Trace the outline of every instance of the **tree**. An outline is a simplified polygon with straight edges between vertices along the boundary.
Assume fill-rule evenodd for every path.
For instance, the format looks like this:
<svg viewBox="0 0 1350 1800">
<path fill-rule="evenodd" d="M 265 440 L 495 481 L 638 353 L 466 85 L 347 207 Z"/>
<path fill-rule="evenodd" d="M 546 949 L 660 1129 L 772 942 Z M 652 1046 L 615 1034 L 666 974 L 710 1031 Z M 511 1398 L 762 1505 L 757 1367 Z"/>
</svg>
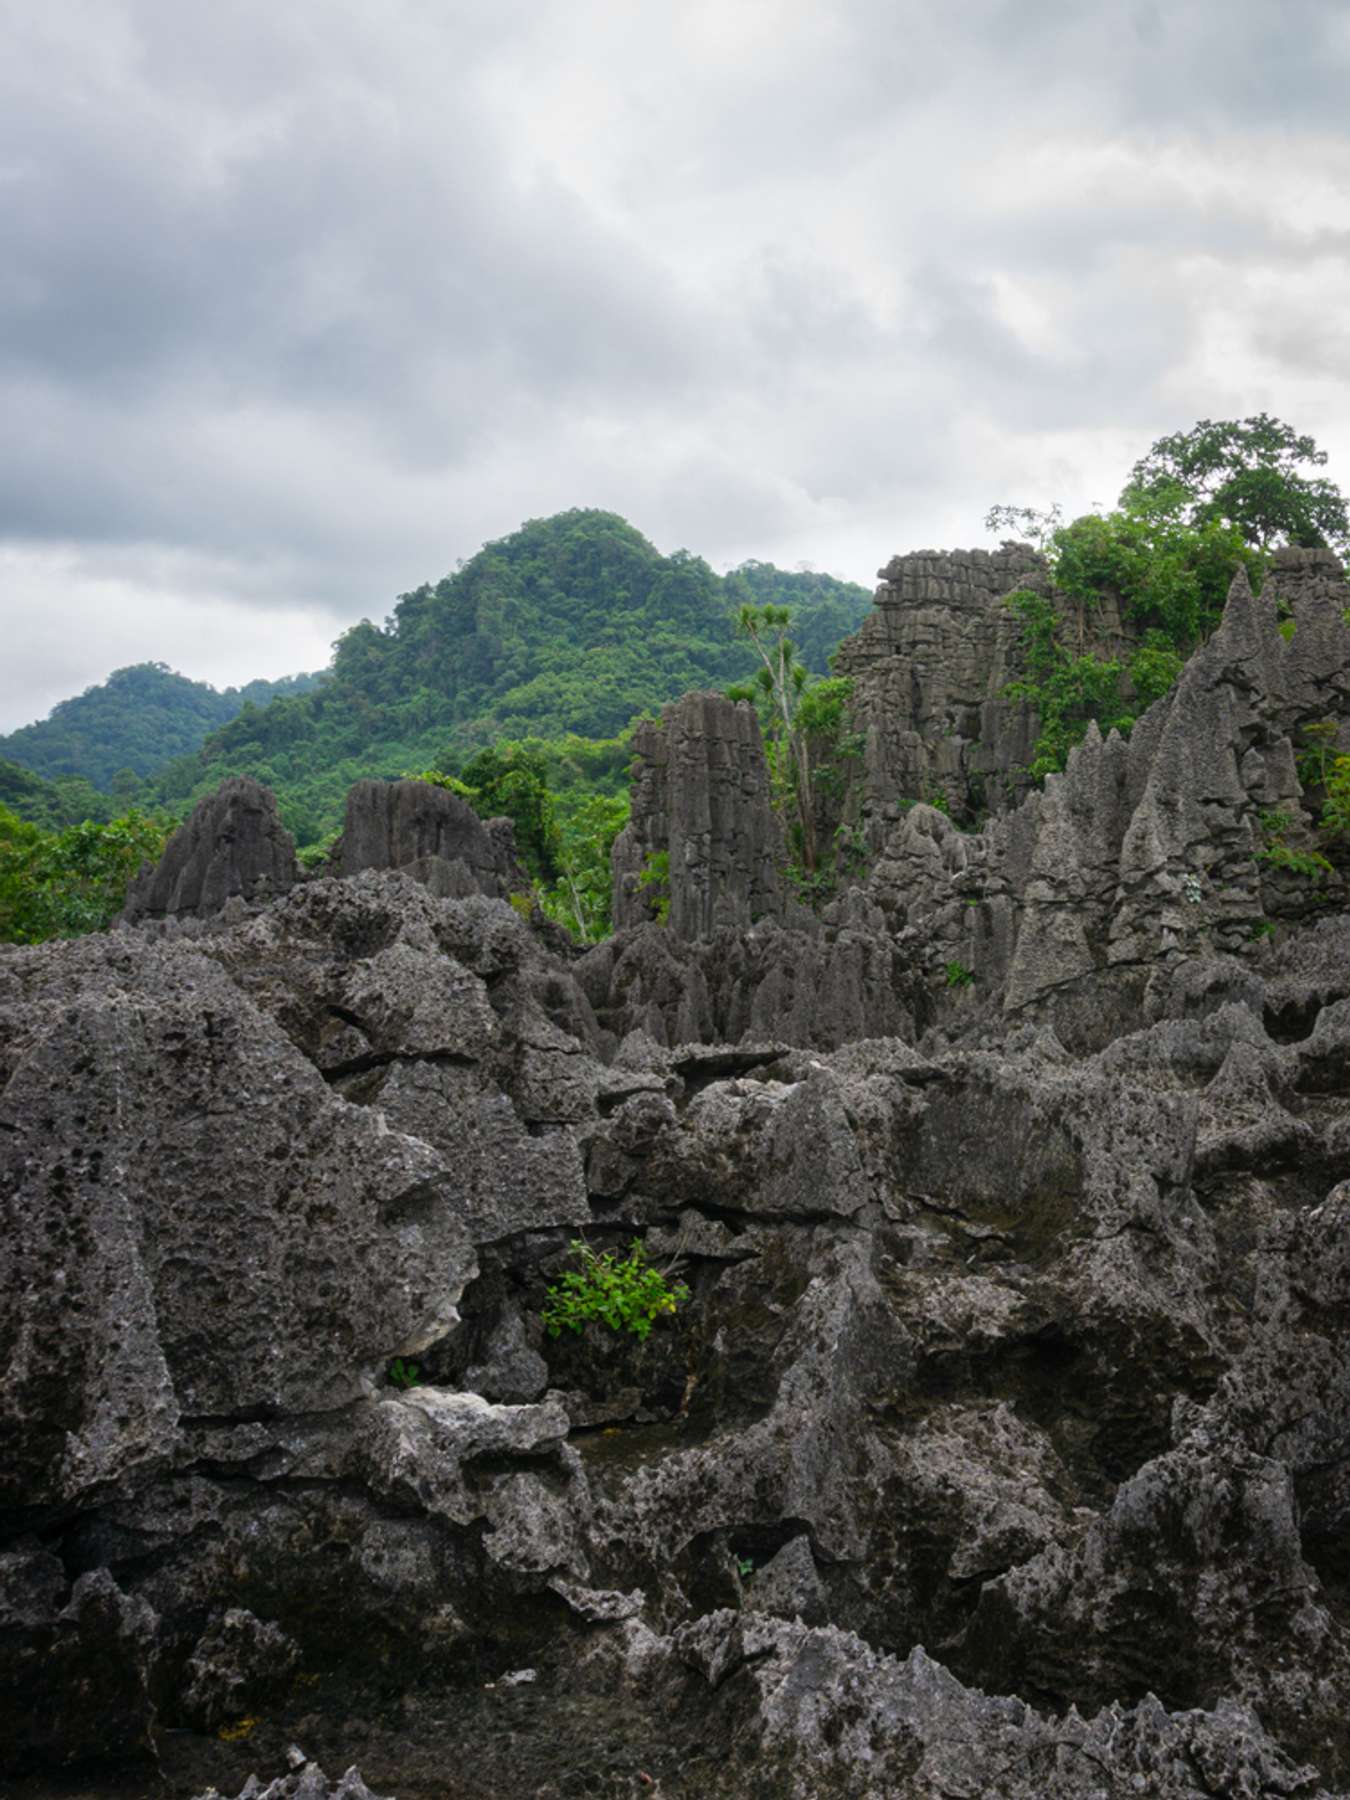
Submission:
<svg viewBox="0 0 1350 1800">
<path fill-rule="evenodd" d="M 89 821 L 47 834 L 0 805 L 0 942 L 33 943 L 105 929 L 122 909 L 128 885 L 145 861 L 155 861 L 162 850 L 168 831 L 166 823 L 134 810 L 104 825 Z"/>
<path fill-rule="evenodd" d="M 1235 527 L 1247 543 L 1265 551 L 1281 543 L 1333 548 L 1344 557 L 1350 553 L 1350 522 L 1344 497 L 1330 480 L 1304 472 L 1324 466 L 1329 458 L 1312 439 L 1264 412 L 1239 421 L 1201 421 L 1189 431 L 1160 438 L 1134 467 L 1119 504 L 1127 511 L 1170 515 L 1198 528 L 1215 522 Z"/>
<path fill-rule="evenodd" d="M 483 749 L 462 766 L 458 777 L 480 818 L 506 817 L 512 821 L 517 849 L 533 877 L 550 882 L 560 874 L 557 861 L 559 838 L 543 753 L 519 743 L 503 742 L 491 749 Z"/>
<path fill-rule="evenodd" d="M 810 762 L 806 735 L 795 726 L 796 705 L 806 685 L 808 672 L 796 658 L 795 647 L 789 635 L 790 613 L 786 607 L 743 605 L 738 616 L 738 630 L 748 638 L 761 662 L 755 681 L 770 704 L 774 734 L 778 737 L 786 764 L 787 785 L 795 790 L 803 867 L 808 873 L 815 869 L 816 854 Z M 750 690 L 739 687 L 728 690 L 733 698 L 749 697 Z"/>
</svg>

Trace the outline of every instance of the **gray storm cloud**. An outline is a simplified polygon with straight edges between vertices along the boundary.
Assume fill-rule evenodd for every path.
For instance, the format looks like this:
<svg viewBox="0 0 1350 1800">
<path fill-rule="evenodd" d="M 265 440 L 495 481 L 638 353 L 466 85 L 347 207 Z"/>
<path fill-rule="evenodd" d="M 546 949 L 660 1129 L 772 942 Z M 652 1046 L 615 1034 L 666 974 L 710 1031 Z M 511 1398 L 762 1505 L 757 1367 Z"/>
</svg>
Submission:
<svg viewBox="0 0 1350 1800">
<path fill-rule="evenodd" d="M 664 547 L 815 563 L 864 580 L 889 553 L 922 541 L 975 541 L 993 499 L 1108 501 L 1151 438 L 1195 419 L 1269 407 L 1319 436 L 1350 483 L 1350 363 L 1341 326 L 1350 148 L 1342 121 L 1350 29 L 1337 4 L 914 4 L 756 0 L 635 8 L 621 0 L 425 6 L 417 0 L 187 8 L 162 0 L 0 3 L 0 596 L 9 651 L 0 667 L 0 729 L 24 722 L 120 663 L 154 656 L 218 682 L 321 663 L 336 632 L 528 517 L 577 503 L 622 510 Z"/>
</svg>

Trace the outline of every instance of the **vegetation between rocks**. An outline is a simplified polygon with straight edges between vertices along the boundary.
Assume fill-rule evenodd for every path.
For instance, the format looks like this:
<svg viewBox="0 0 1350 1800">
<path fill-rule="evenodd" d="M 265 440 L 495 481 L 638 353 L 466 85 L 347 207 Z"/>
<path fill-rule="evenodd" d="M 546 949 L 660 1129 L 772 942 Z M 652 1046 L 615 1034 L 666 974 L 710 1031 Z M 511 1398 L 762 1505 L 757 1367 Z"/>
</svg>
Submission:
<svg viewBox="0 0 1350 1800">
<path fill-rule="evenodd" d="M 691 1292 L 685 1283 L 668 1280 L 671 1269 L 661 1270 L 650 1263 L 641 1239 L 633 1239 L 628 1257 L 620 1259 L 614 1252 L 598 1252 L 583 1240 L 573 1240 L 568 1249 L 580 1266 L 563 1272 L 558 1281 L 548 1288 L 548 1301 L 541 1315 L 550 1337 L 558 1338 L 564 1329 L 580 1333 L 592 1319 L 645 1341 L 657 1319 L 673 1314 Z"/>
</svg>

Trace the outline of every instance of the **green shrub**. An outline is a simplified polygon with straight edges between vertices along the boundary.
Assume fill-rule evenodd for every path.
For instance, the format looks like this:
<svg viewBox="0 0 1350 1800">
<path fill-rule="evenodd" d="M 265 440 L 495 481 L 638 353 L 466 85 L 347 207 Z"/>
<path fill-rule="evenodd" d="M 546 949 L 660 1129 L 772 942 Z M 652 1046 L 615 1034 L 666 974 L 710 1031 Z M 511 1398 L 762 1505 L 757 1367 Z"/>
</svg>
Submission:
<svg viewBox="0 0 1350 1800">
<path fill-rule="evenodd" d="M 1326 797 L 1319 822 L 1319 828 L 1328 837 L 1350 836 L 1350 755 L 1335 757 L 1325 774 Z"/>
<path fill-rule="evenodd" d="M 564 1329 L 581 1332 L 590 1320 L 599 1320 L 615 1331 L 626 1331 L 645 1341 L 658 1317 L 674 1313 L 678 1304 L 689 1298 L 689 1288 L 681 1282 L 668 1282 L 666 1273 L 650 1265 L 641 1239 L 633 1239 L 629 1255 L 621 1260 L 612 1252 L 599 1253 L 580 1239 L 571 1242 L 570 1250 L 581 1266 L 564 1272 L 557 1283 L 549 1286 L 547 1303 L 541 1315 L 549 1336 L 557 1338 Z"/>
<path fill-rule="evenodd" d="M 1264 862 L 1275 868 L 1310 878 L 1332 870 L 1332 864 L 1320 852 L 1299 850 L 1279 842 L 1268 845 L 1258 853 L 1257 860 Z"/>
<path fill-rule="evenodd" d="M 975 973 L 958 960 L 954 959 L 945 963 L 945 973 L 946 985 L 950 988 L 962 988 L 973 985 Z"/>
<path fill-rule="evenodd" d="M 664 925 L 668 921 L 670 906 L 669 879 L 669 851 L 663 850 L 649 853 L 639 874 L 637 884 L 640 891 L 647 895 L 654 910 L 656 921 Z M 649 890 L 664 890 L 655 893 Z"/>
</svg>

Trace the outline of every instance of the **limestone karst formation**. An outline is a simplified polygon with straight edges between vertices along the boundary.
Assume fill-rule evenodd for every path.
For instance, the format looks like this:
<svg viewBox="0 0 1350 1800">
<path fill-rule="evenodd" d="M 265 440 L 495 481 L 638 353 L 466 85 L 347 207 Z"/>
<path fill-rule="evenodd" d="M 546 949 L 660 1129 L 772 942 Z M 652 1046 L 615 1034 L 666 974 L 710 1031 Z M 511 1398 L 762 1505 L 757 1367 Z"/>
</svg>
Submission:
<svg viewBox="0 0 1350 1800">
<path fill-rule="evenodd" d="M 232 782 L 182 829 L 113 934 L 0 953 L 0 1419 L 0 1752 L 19 1800 L 110 1791 L 271 1796 L 885 1796 L 1329 1796 L 1350 1791 L 1350 949 L 1343 862 L 1312 886 L 1262 855 L 1263 814 L 1280 811 L 1290 843 L 1310 842 L 1315 805 L 1298 772 L 1302 727 L 1334 719 L 1350 749 L 1350 592 L 1316 552 L 1285 552 L 1258 600 L 1238 583 L 1222 627 L 1129 738 L 1086 742 L 1062 776 L 968 832 L 917 799 L 925 786 L 1013 769 L 1027 721 L 998 702 L 1009 664 L 995 602 L 1031 565 L 1015 552 L 890 565 L 877 618 L 850 645 L 873 863 L 818 919 L 789 899 L 754 716 L 717 697 L 690 696 L 643 736 L 632 829 L 615 856 L 621 930 L 584 952 L 519 916 L 510 836 L 417 784 L 360 784 L 330 871 L 302 879 L 265 791 Z M 579 1235 L 677 1266 L 692 1298 L 648 1337 L 544 1332 L 543 1300 Z M 670 917 L 657 923 L 635 877 L 665 851 Z"/>
</svg>

